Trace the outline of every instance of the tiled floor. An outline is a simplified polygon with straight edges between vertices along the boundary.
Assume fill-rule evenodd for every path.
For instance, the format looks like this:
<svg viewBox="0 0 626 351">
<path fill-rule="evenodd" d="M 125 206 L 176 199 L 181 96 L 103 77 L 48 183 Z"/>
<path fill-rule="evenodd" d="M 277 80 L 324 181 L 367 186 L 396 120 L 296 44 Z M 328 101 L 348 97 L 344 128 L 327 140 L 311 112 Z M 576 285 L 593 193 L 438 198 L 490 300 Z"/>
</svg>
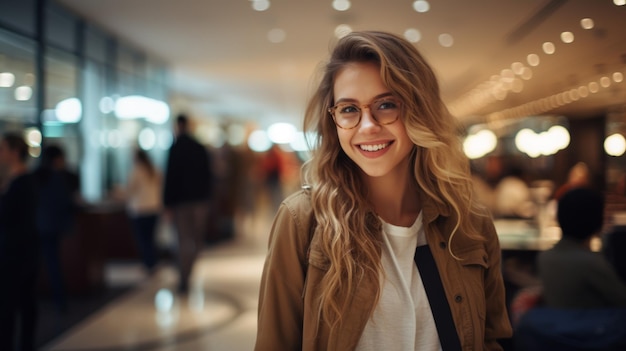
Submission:
<svg viewBox="0 0 626 351">
<path fill-rule="evenodd" d="M 176 290 L 178 276 L 172 265 L 162 265 L 152 277 L 148 278 L 137 272 L 137 266 L 114 267 L 112 280 L 138 280 L 134 289 L 109 304 L 45 346 L 42 350 L 82 350 L 111 350 L 226 350 L 233 351 L 253 349 L 255 338 L 258 289 L 264 259 L 268 231 L 271 218 L 264 216 L 264 220 L 246 224 L 248 236 L 235 241 L 208 248 L 203 252 L 194 269 L 190 292 L 185 295 L 179 295 Z"/>
</svg>

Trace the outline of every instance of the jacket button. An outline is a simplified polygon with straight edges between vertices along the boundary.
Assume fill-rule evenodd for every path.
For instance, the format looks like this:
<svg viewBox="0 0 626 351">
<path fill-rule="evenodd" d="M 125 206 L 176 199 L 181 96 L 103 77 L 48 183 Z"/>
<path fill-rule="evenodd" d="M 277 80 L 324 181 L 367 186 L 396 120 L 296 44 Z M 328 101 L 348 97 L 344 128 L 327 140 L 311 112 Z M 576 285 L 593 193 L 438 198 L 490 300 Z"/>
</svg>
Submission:
<svg viewBox="0 0 626 351">
<path fill-rule="evenodd" d="M 462 302 L 463 299 L 461 295 L 456 295 L 455 298 L 455 302 L 459 303 Z"/>
<path fill-rule="evenodd" d="M 445 249 L 447 246 L 448 245 L 444 242 L 440 242 L 439 244 L 440 248 Z"/>
</svg>

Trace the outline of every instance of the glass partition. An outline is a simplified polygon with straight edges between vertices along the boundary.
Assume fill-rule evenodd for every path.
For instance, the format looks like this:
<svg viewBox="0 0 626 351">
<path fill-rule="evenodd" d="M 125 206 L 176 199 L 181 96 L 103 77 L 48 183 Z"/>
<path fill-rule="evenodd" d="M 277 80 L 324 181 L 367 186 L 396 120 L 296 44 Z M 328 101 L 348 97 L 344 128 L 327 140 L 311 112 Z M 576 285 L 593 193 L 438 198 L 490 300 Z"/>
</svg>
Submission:
<svg viewBox="0 0 626 351">
<path fill-rule="evenodd" d="M 35 42 L 28 38 L 9 32 L 0 29 L 0 130 L 4 131 L 11 130 L 20 130 L 37 125 L 37 117 L 35 97 L 36 92 L 35 79 Z"/>
</svg>

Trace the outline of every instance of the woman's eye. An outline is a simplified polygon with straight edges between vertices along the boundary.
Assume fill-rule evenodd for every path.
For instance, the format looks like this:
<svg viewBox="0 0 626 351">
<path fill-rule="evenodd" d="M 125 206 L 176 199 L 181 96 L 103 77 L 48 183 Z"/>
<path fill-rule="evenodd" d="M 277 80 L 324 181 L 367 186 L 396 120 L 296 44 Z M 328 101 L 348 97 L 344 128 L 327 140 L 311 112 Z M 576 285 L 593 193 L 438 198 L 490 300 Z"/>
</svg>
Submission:
<svg viewBox="0 0 626 351">
<path fill-rule="evenodd" d="M 340 113 L 345 114 L 359 113 L 357 112 L 359 111 L 357 107 L 353 105 L 348 105 L 340 108 Z"/>
<path fill-rule="evenodd" d="M 393 101 L 387 100 L 386 101 L 382 101 L 378 103 L 378 109 L 383 109 L 381 110 L 389 109 L 393 109 L 397 108 L 397 104 Z"/>
</svg>

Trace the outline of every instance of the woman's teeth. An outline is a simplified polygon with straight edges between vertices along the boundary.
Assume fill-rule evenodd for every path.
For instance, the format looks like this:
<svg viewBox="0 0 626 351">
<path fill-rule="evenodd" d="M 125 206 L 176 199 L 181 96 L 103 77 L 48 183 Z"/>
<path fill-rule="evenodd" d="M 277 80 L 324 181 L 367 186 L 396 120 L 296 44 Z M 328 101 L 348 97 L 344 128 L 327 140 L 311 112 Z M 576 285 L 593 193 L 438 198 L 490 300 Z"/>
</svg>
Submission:
<svg viewBox="0 0 626 351">
<path fill-rule="evenodd" d="M 391 143 L 383 143 L 385 144 L 367 145 L 359 145 L 362 150 L 372 152 L 378 151 L 387 147 Z"/>
</svg>

